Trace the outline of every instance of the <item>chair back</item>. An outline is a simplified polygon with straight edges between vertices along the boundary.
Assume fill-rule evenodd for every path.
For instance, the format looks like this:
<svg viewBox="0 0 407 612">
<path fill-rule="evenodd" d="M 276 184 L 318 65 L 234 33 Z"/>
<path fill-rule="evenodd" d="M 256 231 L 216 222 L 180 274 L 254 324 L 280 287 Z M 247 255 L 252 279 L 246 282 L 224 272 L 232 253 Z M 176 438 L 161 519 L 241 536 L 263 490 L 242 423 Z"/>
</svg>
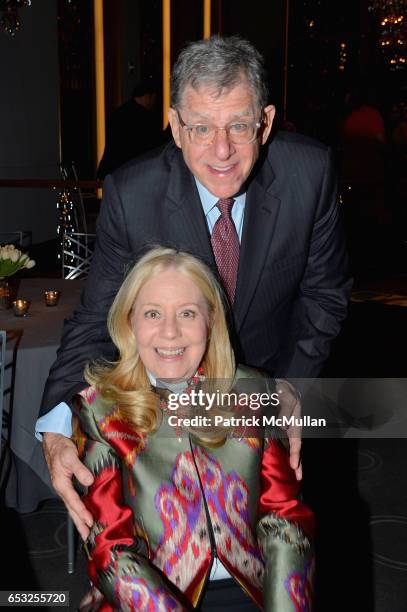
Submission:
<svg viewBox="0 0 407 612">
<path fill-rule="evenodd" d="M 96 235 L 93 234 L 73 232 L 63 234 L 62 267 L 62 277 L 68 280 L 72 280 L 80 278 L 84 278 L 88 275 L 94 250 Z"/>
<path fill-rule="evenodd" d="M 61 237 L 61 254 L 60 258 L 62 263 L 62 278 L 69 280 L 84 278 L 88 275 L 93 254 L 95 242 L 95 234 L 88 233 L 88 227 L 82 192 L 78 186 L 73 188 L 66 188 L 60 193 L 58 202 L 59 218 L 58 233 Z M 69 165 L 62 163 L 60 167 L 62 179 L 65 181 L 72 180 L 78 182 L 79 179 L 76 168 L 73 162 Z"/>
</svg>

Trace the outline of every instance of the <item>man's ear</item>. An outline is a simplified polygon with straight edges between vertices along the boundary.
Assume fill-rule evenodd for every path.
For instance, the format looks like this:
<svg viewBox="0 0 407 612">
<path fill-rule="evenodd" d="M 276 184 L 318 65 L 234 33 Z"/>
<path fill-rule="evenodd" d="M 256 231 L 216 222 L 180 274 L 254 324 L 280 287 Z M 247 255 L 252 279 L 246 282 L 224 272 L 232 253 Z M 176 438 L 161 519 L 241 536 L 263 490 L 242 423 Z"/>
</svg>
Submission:
<svg viewBox="0 0 407 612">
<path fill-rule="evenodd" d="M 175 109 L 173 108 L 169 108 L 168 113 L 168 119 L 171 129 L 174 141 L 179 148 L 181 148 L 180 131 L 180 126 L 177 113 Z"/>
<path fill-rule="evenodd" d="M 268 139 L 272 126 L 276 111 L 275 106 L 269 104 L 263 111 L 263 127 L 261 135 L 261 144 L 264 145 Z"/>
</svg>

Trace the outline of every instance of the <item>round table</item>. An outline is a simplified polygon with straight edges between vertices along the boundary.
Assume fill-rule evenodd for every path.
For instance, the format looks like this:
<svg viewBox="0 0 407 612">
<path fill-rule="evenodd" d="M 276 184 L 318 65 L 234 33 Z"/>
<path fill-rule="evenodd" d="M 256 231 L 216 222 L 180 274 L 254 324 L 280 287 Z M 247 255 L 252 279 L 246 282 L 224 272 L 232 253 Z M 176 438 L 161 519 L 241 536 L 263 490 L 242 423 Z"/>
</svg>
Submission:
<svg viewBox="0 0 407 612">
<path fill-rule="evenodd" d="M 69 281 L 61 279 L 29 278 L 20 281 L 17 291 L 17 297 L 31 301 L 28 317 L 15 317 L 13 308 L 0 311 L 0 329 L 5 329 L 8 333 L 9 338 L 6 351 L 5 402 L 4 412 L 11 415 L 10 447 L 12 452 L 12 467 L 6 490 L 6 505 L 22 512 L 32 512 L 41 501 L 54 496 L 41 445 L 34 436 L 34 428 L 39 412 L 43 390 L 50 368 L 54 361 L 61 337 L 64 320 L 70 316 L 79 301 L 84 282 L 80 280 Z M 58 305 L 50 307 L 45 305 L 44 294 L 45 290 L 59 290 L 61 295 Z"/>
</svg>

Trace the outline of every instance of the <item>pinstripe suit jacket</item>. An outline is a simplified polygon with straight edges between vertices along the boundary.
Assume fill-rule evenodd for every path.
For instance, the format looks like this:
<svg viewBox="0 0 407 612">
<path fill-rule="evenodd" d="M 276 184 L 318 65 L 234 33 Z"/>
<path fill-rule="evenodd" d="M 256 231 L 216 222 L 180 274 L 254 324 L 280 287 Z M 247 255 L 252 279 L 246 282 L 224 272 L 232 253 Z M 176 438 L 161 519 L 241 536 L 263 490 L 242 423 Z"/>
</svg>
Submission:
<svg viewBox="0 0 407 612">
<path fill-rule="evenodd" d="M 313 377 L 318 375 L 346 313 L 351 285 L 348 275 L 344 238 L 339 217 L 335 173 L 329 149 L 317 142 L 293 133 L 279 133 L 273 137 L 253 169 L 248 184 L 233 320 L 234 340 L 238 361 L 261 368 L 278 377 Z M 107 333 L 106 318 L 108 310 L 130 264 L 140 257 L 148 247 L 159 244 L 173 246 L 199 256 L 215 269 L 209 233 L 194 179 L 183 160 L 182 153 L 172 142 L 163 149 L 132 161 L 106 178 L 97 232 L 97 245 L 91 270 L 80 306 L 65 326 L 61 347 L 46 386 L 41 415 L 62 401 L 68 401 L 85 386 L 82 376 L 85 363 L 95 357 L 113 358 L 114 350 Z"/>
</svg>

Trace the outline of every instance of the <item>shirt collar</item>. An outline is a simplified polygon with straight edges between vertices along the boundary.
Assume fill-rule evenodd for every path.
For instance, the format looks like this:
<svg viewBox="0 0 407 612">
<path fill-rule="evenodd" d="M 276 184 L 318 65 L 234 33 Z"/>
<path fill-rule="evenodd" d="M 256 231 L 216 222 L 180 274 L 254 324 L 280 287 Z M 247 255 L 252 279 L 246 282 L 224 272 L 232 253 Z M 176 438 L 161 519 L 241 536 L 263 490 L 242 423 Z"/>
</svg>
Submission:
<svg viewBox="0 0 407 612">
<path fill-rule="evenodd" d="M 202 205 L 203 211 L 206 216 L 210 211 L 217 203 L 219 200 L 219 198 L 215 196 L 204 187 L 196 177 L 194 177 Z"/>
<path fill-rule="evenodd" d="M 195 180 L 201 202 L 204 214 L 207 215 L 217 203 L 220 198 L 214 195 L 206 189 L 206 187 L 202 185 L 198 179 L 194 175 L 194 180 Z M 241 203 L 244 207 L 246 196 L 246 191 L 236 196 L 234 196 L 234 200 Z"/>
<path fill-rule="evenodd" d="M 177 393 L 178 394 L 182 392 L 186 389 L 188 385 L 187 381 L 171 382 L 163 380 L 156 378 L 154 374 L 152 374 L 146 367 L 146 372 L 150 382 L 153 387 L 167 389 L 173 393 Z"/>
</svg>

